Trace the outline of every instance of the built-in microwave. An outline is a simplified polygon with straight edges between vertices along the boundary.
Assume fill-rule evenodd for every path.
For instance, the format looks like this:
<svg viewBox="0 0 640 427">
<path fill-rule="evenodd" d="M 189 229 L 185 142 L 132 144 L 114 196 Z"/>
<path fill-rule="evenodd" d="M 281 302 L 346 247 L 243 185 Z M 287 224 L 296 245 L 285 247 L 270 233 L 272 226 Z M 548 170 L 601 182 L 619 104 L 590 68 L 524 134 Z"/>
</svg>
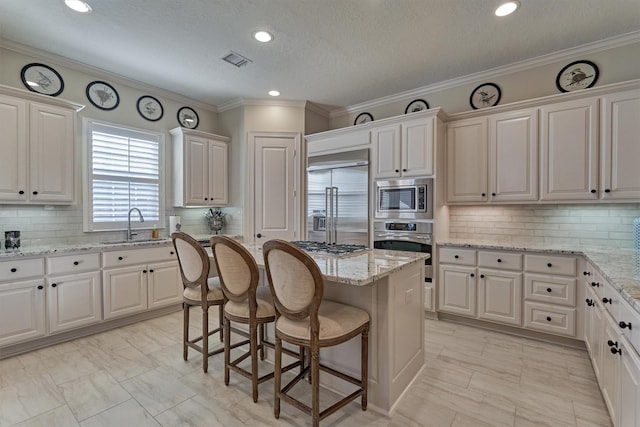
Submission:
<svg viewBox="0 0 640 427">
<path fill-rule="evenodd" d="M 375 218 L 388 219 L 386 218 L 401 219 L 433 219 L 433 178 L 423 178 L 421 179 L 381 180 L 375 181 L 376 193 L 376 203 Z"/>
</svg>

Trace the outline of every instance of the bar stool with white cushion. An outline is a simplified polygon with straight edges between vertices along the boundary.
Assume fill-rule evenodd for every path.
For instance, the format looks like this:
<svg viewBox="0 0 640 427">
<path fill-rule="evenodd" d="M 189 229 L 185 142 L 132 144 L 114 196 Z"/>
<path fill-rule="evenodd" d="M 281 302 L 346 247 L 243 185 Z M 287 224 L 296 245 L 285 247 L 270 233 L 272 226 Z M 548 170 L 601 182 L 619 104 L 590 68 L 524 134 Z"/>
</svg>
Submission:
<svg viewBox="0 0 640 427">
<path fill-rule="evenodd" d="M 210 265 L 209 257 L 205 250 L 199 242 L 189 235 L 183 232 L 173 232 L 171 237 L 178 259 L 184 288 L 183 295 L 183 357 L 186 362 L 188 355 L 188 348 L 190 347 L 201 353 L 203 357 L 203 370 L 206 374 L 208 367 L 208 357 L 223 352 L 224 348 L 217 349 L 213 351 L 208 351 L 208 337 L 219 331 L 221 342 L 223 338 L 223 310 L 224 298 L 218 277 L 208 278 Z M 189 340 L 189 310 L 191 306 L 200 306 L 202 310 L 202 335 L 194 339 Z M 209 332 L 208 309 L 212 306 L 219 306 L 219 327 Z M 202 341 L 202 346 L 198 345 L 198 341 Z"/>
<path fill-rule="evenodd" d="M 263 245 L 263 253 L 269 283 L 276 308 L 275 341 L 275 389 L 274 416 L 279 419 L 281 399 L 312 416 L 312 426 L 319 426 L 319 421 L 357 398 L 361 396 L 361 408 L 367 410 L 368 340 L 370 317 L 366 311 L 355 307 L 323 299 L 324 282 L 319 267 L 311 257 L 299 248 L 283 240 L 270 240 Z M 361 378 L 358 379 L 320 364 L 319 352 L 320 348 L 338 345 L 351 339 L 361 334 Z M 302 346 L 309 349 L 311 362 L 305 369 L 285 386 L 281 389 L 282 340 L 295 345 Z M 357 390 L 320 412 L 319 399 L 319 370 L 322 370 L 358 386 Z M 309 371 L 311 376 L 312 396 L 311 408 L 291 395 L 290 391 Z"/>
</svg>

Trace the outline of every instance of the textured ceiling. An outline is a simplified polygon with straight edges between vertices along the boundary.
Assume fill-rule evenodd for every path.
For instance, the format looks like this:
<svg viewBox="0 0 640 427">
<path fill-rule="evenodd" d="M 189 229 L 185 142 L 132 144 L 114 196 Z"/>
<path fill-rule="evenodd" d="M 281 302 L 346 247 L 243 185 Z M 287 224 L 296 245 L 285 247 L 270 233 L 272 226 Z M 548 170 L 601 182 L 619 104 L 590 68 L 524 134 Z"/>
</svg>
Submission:
<svg viewBox="0 0 640 427">
<path fill-rule="evenodd" d="M 499 19 L 492 14 L 500 0 L 88 0 L 94 11 L 86 16 L 69 10 L 62 0 L 0 0 L 0 38 L 43 50 L 210 104 L 220 105 L 237 98 L 266 98 L 268 89 L 279 89 L 283 99 L 308 100 L 329 106 L 348 106 L 626 33 L 640 30 L 640 0 L 521 0 L 521 7 L 514 15 Z M 221 58 L 232 50 L 254 61 L 240 69 L 224 62 Z M 273 43 L 261 44 L 250 38 L 256 29 L 267 29 L 275 35 Z"/>
</svg>

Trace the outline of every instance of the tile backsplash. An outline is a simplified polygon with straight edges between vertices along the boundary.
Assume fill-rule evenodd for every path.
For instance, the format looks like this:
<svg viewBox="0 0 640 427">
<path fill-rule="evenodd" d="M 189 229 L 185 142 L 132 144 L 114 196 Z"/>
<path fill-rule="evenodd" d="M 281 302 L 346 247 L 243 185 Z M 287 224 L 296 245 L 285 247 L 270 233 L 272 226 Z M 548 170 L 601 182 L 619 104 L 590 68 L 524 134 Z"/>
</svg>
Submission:
<svg viewBox="0 0 640 427">
<path fill-rule="evenodd" d="M 47 245 L 84 243 L 125 240 L 127 230 L 102 232 L 82 232 L 83 221 L 81 205 L 69 206 L 56 206 L 50 211 L 41 206 L 0 205 L 0 235 L 4 243 L 4 232 L 11 230 L 21 230 L 21 247 Z M 181 215 L 182 230 L 195 234 L 208 234 L 209 232 L 205 215 L 206 209 L 194 208 L 187 209 L 177 208 L 167 208 L 165 212 L 166 220 L 165 228 L 159 227 L 159 237 L 169 237 L 168 216 L 173 215 Z M 239 230 L 235 230 L 236 215 L 229 215 L 229 227 L 225 227 L 224 233 L 237 234 Z M 151 238 L 151 230 L 139 230 L 136 239 Z"/>
<path fill-rule="evenodd" d="M 450 238 L 477 238 L 500 239 L 506 241 L 526 240 L 537 243 L 576 244 L 597 247 L 633 248 L 633 219 L 640 216 L 640 203 L 626 204 L 546 205 L 466 206 L 450 206 Z"/>
</svg>

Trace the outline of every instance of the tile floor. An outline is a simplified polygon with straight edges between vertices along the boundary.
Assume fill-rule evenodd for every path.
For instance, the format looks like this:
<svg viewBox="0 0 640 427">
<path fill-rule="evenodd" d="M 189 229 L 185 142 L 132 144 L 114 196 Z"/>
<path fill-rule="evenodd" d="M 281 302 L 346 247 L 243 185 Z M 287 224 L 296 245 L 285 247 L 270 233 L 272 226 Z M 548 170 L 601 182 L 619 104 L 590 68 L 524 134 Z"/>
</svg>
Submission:
<svg viewBox="0 0 640 427">
<path fill-rule="evenodd" d="M 0 361 L 0 426 L 176 426 L 181 425 L 204 426 L 309 426 L 309 418 L 283 402 L 280 420 L 273 419 L 273 382 L 261 384 L 258 404 L 251 401 L 249 381 L 232 373 L 230 387 L 223 386 L 222 355 L 211 356 L 208 375 L 201 372 L 201 358 L 193 351 L 187 363 L 182 360 L 181 339 L 182 314 L 178 312 L 151 320 Z M 363 412 L 357 404 L 351 404 L 322 421 L 322 426 L 432 426 L 436 427 L 531 426 L 611 426 L 610 421 L 597 386 L 586 352 L 441 321 L 425 320 L 426 367 L 391 416 L 383 416 L 371 409 Z M 197 334 L 199 316 L 192 314 L 193 330 Z M 326 393 L 320 404 L 333 398 Z"/>
</svg>

